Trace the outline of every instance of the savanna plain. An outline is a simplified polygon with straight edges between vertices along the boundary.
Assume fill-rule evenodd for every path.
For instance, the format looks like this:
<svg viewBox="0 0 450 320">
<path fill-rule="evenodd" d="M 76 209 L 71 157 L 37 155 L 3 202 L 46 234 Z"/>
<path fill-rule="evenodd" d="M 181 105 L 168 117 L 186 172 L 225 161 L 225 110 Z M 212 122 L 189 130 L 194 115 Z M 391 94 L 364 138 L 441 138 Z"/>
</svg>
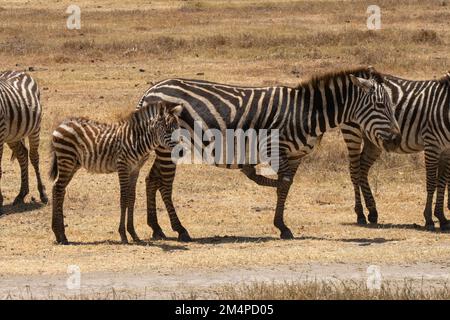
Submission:
<svg viewBox="0 0 450 320">
<path fill-rule="evenodd" d="M 146 220 L 145 178 L 154 156 L 142 169 L 138 184 L 135 223 L 143 243 L 120 244 L 117 230 L 119 221 L 119 188 L 117 175 L 92 175 L 80 170 L 68 187 L 65 210 L 69 246 L 56 246 L 50 224 L 52 206 L 40 204 L 33 173 L 30 169 L 30 193 L 23 205 L 11 206 L 21 184 L 18 162 L 10 162 L 10 149 L 4 148 L 2 189 L 6 213 L 0 217 L 0 298 L 246 298 L 449 298 L 450 252 L 450 233 L 425 231 L 422 212 L 425 204 L 425 172 L 422 153 L 411 155 L 384 154 L 371 171 L 370 178 L 380 214 L 378 225 L 358 226 L 353 209 L 353 190 L 349 175 L 346 150 L 340 132 L 328 132 L 319 148 L 301 163 L 287 201 L 286 222 L 297 239 L 283 242 L 272 223 L 276 197 L 274 190 L 256 185 L 238 171 L 221 169 L 206 165 L 182 165 L 178 167 L 174 188 L 174 201 L 179 217 L 194 239 L 190 244 L 177 242 L 162 201 L 158 197 L 158 218 L 169 240 L 153 241 Z M 26 70 L 39 82 L 44 110 L 40 151 L 42 172 L 49 172 L 49 142 L 52 129 L 65 117 L 75 115 L 106 121 L 114 121 L 131 111 L 150 84 L 173 76 L 255 86 L 284 85 L 293 86 L 317 73 L 363 65 L 372 65 L 380 71 L 412 79 L 429 79 L 442 76 L 450 67 L 450 2 L 437 0 L 317 1 L 147 1 L 77 0 L 81 10 L 81 30 L 68 30 L 66 9 L 73 2 L 64 0 L 34 1 L 2 0 L 0 4 L 0 70 Z M 367 7 L 372 4 L 381 7 L 382 30 L 367 30 Z M 374 292 L 366 288 L 368 266 L 377 266 L 382 276 L 382 289 Z M 81 271 L 81 290 L 66 290 L 68 265 L 77 265 Z M 45 185 L 50 196 L 52 184 L 45 174 Z"/>
</svg>

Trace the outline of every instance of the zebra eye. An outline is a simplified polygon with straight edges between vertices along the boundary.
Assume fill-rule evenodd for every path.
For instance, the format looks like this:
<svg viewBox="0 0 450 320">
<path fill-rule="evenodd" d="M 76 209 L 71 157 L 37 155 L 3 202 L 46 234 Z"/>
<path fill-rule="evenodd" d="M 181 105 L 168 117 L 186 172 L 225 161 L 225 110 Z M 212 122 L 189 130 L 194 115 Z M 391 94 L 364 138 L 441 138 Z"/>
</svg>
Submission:
<svg viewBox="0 0 450 320">
<path fill-rule="evenodd" d="M 381 102 L 376 102 L 375 104 L 378 109 L 384 109 L 385 108 L 385 104 Z"/>
</svg>

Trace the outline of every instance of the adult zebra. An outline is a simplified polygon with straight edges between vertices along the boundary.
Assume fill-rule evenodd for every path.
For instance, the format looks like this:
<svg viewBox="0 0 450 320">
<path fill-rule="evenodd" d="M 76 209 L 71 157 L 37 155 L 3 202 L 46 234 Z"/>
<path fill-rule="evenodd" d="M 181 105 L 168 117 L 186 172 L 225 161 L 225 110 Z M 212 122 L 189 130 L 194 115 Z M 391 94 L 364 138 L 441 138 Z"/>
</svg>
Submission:
<svg viewBox="0 0 450 320">
<path fill-rule="evenodd" d="M 14 71 L 0 72 L 0 180 L 2 175 L 1 166 L 1 162 L 3 151 L 3 147 L 5 143 L 12 149 L 13 154 L 13 158 L 17 158 L 21 169 L 21 185 L 20 190 L 13 203 L 14 204 L 22 203 L 29 191 L 28 176 L 28 151 L 25 145 L 24 139 L 28 136 L 30 152 L 29 153 L 30 160 L 35 170 L 40 198 L 43 203 L 47 203 L 48 199 L 41 179 L 39 167 L 39 152 L 38 154 L 41 116 L 40 94 L 37 83 L 31 76 L 23 72 Z M 2 214 L 3 198 L 0 187 L 0 215 Z"/>
<path fill-rule="evenodd" d="M 447 156 L 442 152 L 450 146 L 450 71 L 442 79 L 433 80 L 416 81 L 399 78 L 389 75 L 383 75 L 385 84 L 391 96 L 395 110 L 395 116 L 399 124 L 401 133 L 401 144 L 394 152 L 407 154 L 425 151 L 427 198 L 424 213 L 427 230 L 434 230 L 435 228 L 432 218 L 432 204 L 437 182 L 439 175 L 441 189 L 445 188 L 445 174 L 438 174 L 438 166 L 442 170 L 445 165 L 445 158 L 439 163 L 439 158 Z M 355 194 L 355 211 L 357 215 L 357 224 L 367 224 L 361 200 L 361 191 L 363 195 L 369 213 L 368 218 L 371 223 L 377 223 L 378 215 L 374 198 L 371 191 L 368 179 L 368 173 L 371 167 L 379 157 L 383 149 L 373 144 L 361 131 L 357 124 L 346 123 L 340 127 L 348 149 L 350 165 L 350 172 Z M 434 215 L 439 219 L 441 230 L 450 229 L 450 225 L 443 212 L 444 189 L 438 193 Z M 361 151 L 362 142 L 364 146 Z"/>
<path fill-rule="evenodd" d="M 251 179 L 261 185 L 277 187 L 277 202 L 274 220 L 274 225 L 280 230 L 282 239 L 290 239 L 294 236 L 284 222 L 283 215 L 286 198 L 301 158 L 312 151 L 320 136 L 327 130 L 351 119 L 360 124 L 372 141 L 378 145 L 384 144 L 385 148 L 393 148 L 398 141 L 398 126 L 393 116 L 390 99 L 383 86 L 381 77 L 373 68 L 360 68 L 352 70 L 336 72 L 314 77 L 295 88 L 283 87 L 241 87 L 196 80 L 170 79 L 157 83 L 146 92 L 138 104 L 138 108 L 148 101 L 160 100 L 181 104 L 185 107 L 180 117 L 180 126 L 193 133 L 195 121 L 201 121 L 203 128 L 220 130 L 222 136 L 226 136 L 226 129 L 280 129 L 278 180 L 258 176 L 253 165 L 225 166 L 229 168 L 240 168 Z M 155 161 L 146 179 L 148 214 L 148 224 L 152 229 L 154 239 L 166 238 L 158 223 L 156 212 L 156 194 L 159 189 L 169 214 L 172 229 L 177 232 L 179 241 L 190 241 L 190 236 L 177 217 L 172 200 L 172 186 L 175 175 L 176 165 L 172 162 L 171 153 L 157 148 Z M 206 147 L 204 140 L 202 148 Z"/>
</svg>

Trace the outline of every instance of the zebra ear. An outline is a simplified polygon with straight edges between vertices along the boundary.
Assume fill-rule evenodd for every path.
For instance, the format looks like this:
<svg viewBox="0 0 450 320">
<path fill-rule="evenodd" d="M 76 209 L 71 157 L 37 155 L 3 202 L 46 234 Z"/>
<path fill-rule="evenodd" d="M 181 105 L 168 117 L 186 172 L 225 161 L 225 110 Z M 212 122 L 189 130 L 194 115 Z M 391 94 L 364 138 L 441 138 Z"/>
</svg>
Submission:
<svg viewBox="0 0 450 320">
<path fill-rule="evenodd" d="M 142 100 L 140 104 L 141 107 L 145 107 L 151 104 L 157 104 L 161 102 L 161 98 L 155 97 L 157 96 L 148 96 L 143 99 Z"/>
<path fill-rule="evenodd" d="M 370 76 L 370 78 L 374 79 L 377 82 L 381 84 L 385 83 L 384 82 L 384 79 L 382 75 L 372 66 L 369 66 L 368 68 Z"/>
<path fill-rule="evenodd" d="M 158 101 L 155 105 L 157 115 L 162 116 L 165 114 L 166 110 L 166 106 L 160 101 Z"/>
<path fill-rule="evenodd" d="M 174 115 L 174 116 L 179 117 L 181 114 L 183 110 L 183 106 L 182 105 L 178 105 L 174 107 L 169 111 Z"/>
<path fill-rule="evenodd" d="M 438 82 L 442 84 L 445 84 L 450 85 L 450 72 L 449 70 L 446 74 L 439 79 L 437 79 Z"/>
<path fill-rule="evenodd" d="M 355 86 L 359 87 L 365 91 L 366 92 L 368 92 L 374 88 L 374 87 L 373 83 L 369 80 L 362 78 L 357 77 L 351 74 L 350 73 L 350 78 L 352 82 Z"/>
</svg>

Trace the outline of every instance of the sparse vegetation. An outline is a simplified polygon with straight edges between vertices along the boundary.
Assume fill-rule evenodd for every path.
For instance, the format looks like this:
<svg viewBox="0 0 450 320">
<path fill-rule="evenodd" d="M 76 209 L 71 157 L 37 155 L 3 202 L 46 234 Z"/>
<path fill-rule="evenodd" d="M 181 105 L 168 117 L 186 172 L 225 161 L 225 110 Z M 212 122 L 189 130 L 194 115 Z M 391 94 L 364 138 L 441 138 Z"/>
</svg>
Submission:
<svg viewBox="0 0 450 320">
<path fill-rule="evenodd" d="M 403 282 L 389 282 L 385 283 L 378 289 L 369 289 L 365 281 L 352 281 L 348 280 L 344 281 L 334 280 L 336 281 L 317 281 L 277 283 L 267 283 L 263 282 L 257 283 L 243 284 L 236 286 L 228 285 L 216 290 L 217 299 L 240 300 L 246 299 L 255 300 L 446 300 L 450 299 L 450 291 L 446 283 L 433 287 L 426 286 L 423 282 L 416 283 L 406 280 Z"/>
<path fill-rule="evenodd" d="M 359 65 L 371 64 L 381 71 L 414 79 L 439 77 L 449 69 L 450 7 L 437 0 L 376 0 L 382 11 L 382 30 L 375 32 L 366 30 L 366 1 L 211 1 L 160 1 L 126 0 L 76 1 L 82 10 L 82 30 L 66 30 L 66 3 L 57 0 L 24 2 L 13 0 L 3 0 L 0 9 L 0 69 L 30 70 L 41 86 L 44 113 L 41 136 L 42 171 L 47 173 L 49 165 L 48 149 L 50 133 L 57 122 L 69 115 L 84 116 L 104 121 L 114 121 L 118 115 L 128 113 L 151 83 L 170 77 L 196 78 L 220 82 L 254 85 L 295 85 L 315 73 Z M 287 202 L 286 221 L 298 238 L 293 241 L 280 241 L 272 224 L 276 198 L 273 190 L 256 186 L 237 171 L 220 169 L 205 165 L 179 166 L 175 183 L 174 200 L 180 218 L 197 242 L 182 245 L 172 239 L 125 246 L 117 243 L 117 205 L 119 194 L 115 176 L 99 175 L 94 178 L 82 172 L 68 189 L 65 209 L 68 237 L 77 244 L 66 247 L 54 246 L 50 223 L 50 206 L 41 207 L 28 197 L 25 205 L 17 208 L 9 206 L 18 191 L 19 169 L 17 163 L 7 163 L 11 152 L 5 147 L 2 184 L 7 215 L 0 217 L 0 276 L 51 274 L 65 274 L 69 264 L 78 264 L 83 272 L 159 271 L 164 272 L 241 268 L 315 263 L 367 263 L 406 264 L 434 261 L 448 267 L 450 256 L 450 234 L 424 232 L 422 211 L 425 199 L 425 176 L 421 154 L 410 156 L 384 153 L 370 173 L 380 215 L 380 226 L 358 227 L 354 225 L 353 198 L 345 147 L 338 131 L 326 135 L 320 147 L 301 164 Z M 220 290 L 223 298 L 274 293 L 313 296 L 329 288 L 320 283 L 307 289 L 297 284 L 289 284 L 279 290 L 277 286 L 256 284 L 240 291 Z M 136 217 L 137 232 L 148 239 L 151 231 L 146 223 L 145 176 L 150 167 L 151 160 L 142 170 L 137 190 Z M 158 198 L 159 219 L 167 235 L 174 237 L 162 200 Z M 331 289 L 329 297 L 345 294 L 345 290 Z M 35 190 L 32 172 L 30 190 Z M 46 179 L 47 190 L 51 190 L 51 183 Z M 436 293 L 436 297 L 444 297 L 447 293 Z"/>
</svg>

